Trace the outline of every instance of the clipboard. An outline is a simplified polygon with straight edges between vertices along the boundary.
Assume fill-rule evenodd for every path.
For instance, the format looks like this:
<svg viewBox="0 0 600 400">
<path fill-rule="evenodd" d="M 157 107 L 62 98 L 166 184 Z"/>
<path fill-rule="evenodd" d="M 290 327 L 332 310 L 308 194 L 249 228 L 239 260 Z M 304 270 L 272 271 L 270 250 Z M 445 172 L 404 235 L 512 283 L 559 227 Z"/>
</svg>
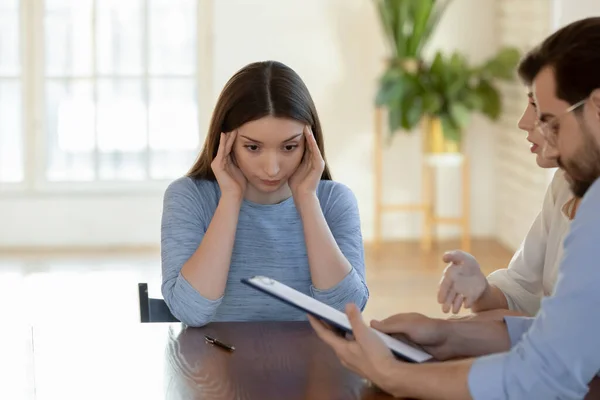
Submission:
<svg viewBox="0 0 600 400">
<path fill-rule="evenodd" d="M 288 304 L 326 322 L 336 328 L 348 333 L 352 333 L 352 329 L 346 314 L 339 311 L 330 306 L 300 292 L 282 283 L 270 278 L 263 276 L 255 276 L 248 279 L 242 279 L 241 282 L 249 286 Z M 396 357 L 408 362 L 417 363 L 421 363 L 432 360 L 432 356 L 418 346 L 407 340 L 402 341 L 372 328 L 370 328 L 379 336 Z"/>
</svg>

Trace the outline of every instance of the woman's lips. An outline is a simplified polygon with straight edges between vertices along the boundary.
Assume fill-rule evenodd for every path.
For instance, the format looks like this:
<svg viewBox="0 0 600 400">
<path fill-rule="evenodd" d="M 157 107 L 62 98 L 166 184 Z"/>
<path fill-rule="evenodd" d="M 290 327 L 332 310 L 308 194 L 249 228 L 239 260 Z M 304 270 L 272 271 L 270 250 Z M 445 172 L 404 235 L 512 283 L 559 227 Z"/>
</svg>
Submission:
<svg viewBox="0 0 600 400">
<path fill-rule="evenodd" d="M 532 153 L 536 153 L 539 148 L 539 146 L 537 144 L 533 143 L 532 142 L 532 146 L 531 144 L 530 150 Z"/>
<path fill-rule="evenodd" d="M 264 184 L 268 186 L 276 186 L 282 181 L 280 180 L 261 180 L 263 184 Z"/>
</svg>

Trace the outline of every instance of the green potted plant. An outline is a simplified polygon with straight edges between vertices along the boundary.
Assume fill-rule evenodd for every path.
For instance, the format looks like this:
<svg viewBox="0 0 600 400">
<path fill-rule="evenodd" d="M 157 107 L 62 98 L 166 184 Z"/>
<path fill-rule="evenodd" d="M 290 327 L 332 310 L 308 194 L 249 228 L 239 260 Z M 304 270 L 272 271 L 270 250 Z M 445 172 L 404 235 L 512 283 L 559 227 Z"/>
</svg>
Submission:
<svg viewBox="0 0 600 400">
<path fill-rule="evenodd" d="M 464 56 L 456 51 L 448 56 L 438 51 L 431 62 L 424 60 L 422 53 L 450 1 L 429 0 L 375 0 L 383 28 L 391 48 L 391 56 L 387 62 L 386 69 L 380 80 L 375 104 L 388 110 L 388 131 L 393 134 L 400 130 L 410 131 L 422 123 L 426 153 L 459 152 L 462 136 L 472 113 L 478 112 L 496 121 L 502 112 L 502 104 L 497 84 L 499 80 L 509 81 L 514 79 L 514 69 L 520 57 L 518 50 L 511 48 L 503 48 L 496 55 L 479 65 L 469 65 Z"/>
</svg>

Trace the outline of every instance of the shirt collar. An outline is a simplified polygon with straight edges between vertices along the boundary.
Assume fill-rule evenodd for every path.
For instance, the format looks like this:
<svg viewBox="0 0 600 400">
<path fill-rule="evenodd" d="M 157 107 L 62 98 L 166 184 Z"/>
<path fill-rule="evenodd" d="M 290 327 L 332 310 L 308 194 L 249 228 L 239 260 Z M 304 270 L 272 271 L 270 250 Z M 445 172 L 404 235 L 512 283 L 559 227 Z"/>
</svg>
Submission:
<svg viewBox="0 0 600 400">
<path fill-rule="evenodd" d="M 571 220 L 575 219 L 574 218 L 574 214 L 576 202 L 576 198 L 575 197 L 571 197 L 570 199 L 565 202 L 561 209 L 562 214 L 568 219 Z"/>
</svg>

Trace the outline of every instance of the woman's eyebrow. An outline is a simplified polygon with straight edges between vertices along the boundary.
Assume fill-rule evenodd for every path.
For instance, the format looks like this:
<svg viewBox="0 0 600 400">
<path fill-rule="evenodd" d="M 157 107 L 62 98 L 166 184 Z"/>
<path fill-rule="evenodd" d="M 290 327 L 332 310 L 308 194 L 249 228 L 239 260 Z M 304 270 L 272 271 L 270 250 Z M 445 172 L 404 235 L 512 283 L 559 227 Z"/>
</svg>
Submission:
<svg viewBox="0 0 600 400">
<path fill-rule="evenodd" d="M 240 135 L 240 137 L 259 144 L 264 144 L 260 141 L 244 135 Z M 291 137 L 281 142 L 284 143 L 285 143 L 297 138 L 298 137 L 302 135 L 302 133 L 297 133 L 299 134 L 295 134 Z"/>
<path fill-rule="evenodd" d="M 299 134 L 296 134 L 289 138 L 283 141 L 282 143 L 288 142 L 302 135 L 302 133 L 297 133 Z"/>
<path fill-rule="evenodd" d="M 259 144 L 261 144 L 263 143 L 259 141 L 251 138 L 247 136 L 243 135 L 240 135 L 240 137 L 244 138 L 250 141 L 255 142 Z"/>
</svg>

